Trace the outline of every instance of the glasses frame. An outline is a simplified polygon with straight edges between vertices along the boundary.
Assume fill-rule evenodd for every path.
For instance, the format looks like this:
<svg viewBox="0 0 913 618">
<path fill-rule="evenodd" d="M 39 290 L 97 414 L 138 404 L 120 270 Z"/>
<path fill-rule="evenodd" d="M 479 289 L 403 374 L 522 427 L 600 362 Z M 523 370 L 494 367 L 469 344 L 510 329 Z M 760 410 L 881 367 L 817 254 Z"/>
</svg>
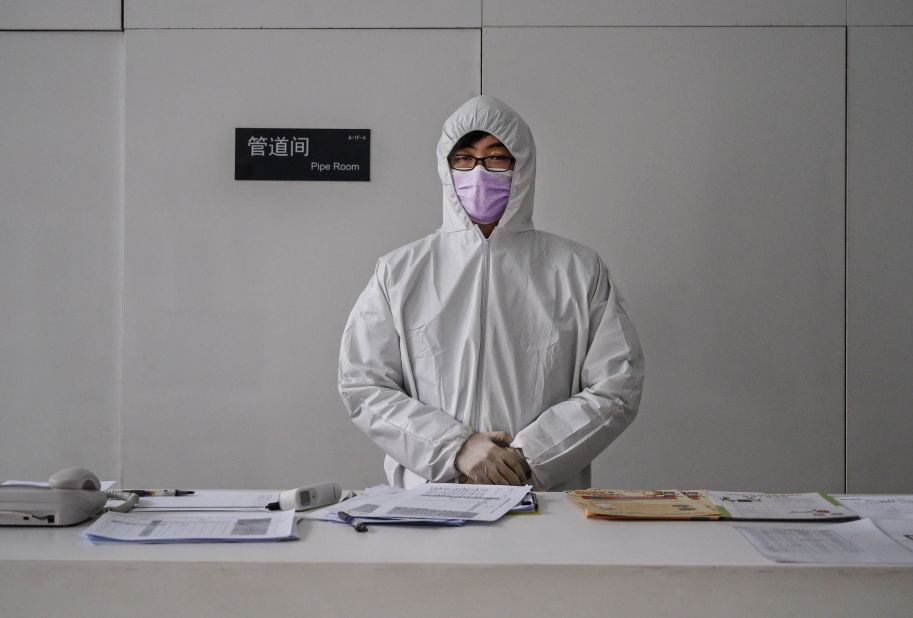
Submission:
<svg viewBox="0 0 913 618">
<path fill-rule="evenodd" d="M 476 157 L 466 154 L 451 154 L 447 158 L 450 169 L 458 171 L 470 171 L 476 168 L 481 163 L 485 170 L 496 173 L 501 173 L 512 170 L 516 160 L 513 156 L 497 155 L 493 155 L 485 157 Z M 504 169 L 491 169 L 488 167 L 487 160 L 492 158 L 509 159 L 510 165 Z M 455 168 L 453 165 L 453 157 L 463 157 L 475 159 L 474 166 L 467 168 Z"/>
</svg>

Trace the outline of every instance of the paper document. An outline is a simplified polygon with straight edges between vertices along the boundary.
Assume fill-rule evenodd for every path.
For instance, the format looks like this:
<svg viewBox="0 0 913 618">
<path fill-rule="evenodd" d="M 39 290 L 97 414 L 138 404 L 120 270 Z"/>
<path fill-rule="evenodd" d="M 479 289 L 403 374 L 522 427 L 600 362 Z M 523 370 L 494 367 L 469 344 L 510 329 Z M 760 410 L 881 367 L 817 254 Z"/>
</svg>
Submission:
<svg viewBox="0 0 913 618">
<path fill-rule="evenodd" d="M 462 519 L 472 521 L 496 521 L 523 500 L 532 487 L 527 486 L 474 485 L 446 483 L 429 483 L 412 488 L 381 505 L 369 515 L 376 517 L 416 518 L 437 519 Z"/>
<path fill-rule="evenodd" d="M 174 512 L 144 513 L 130 512 L 126 513 L 106 512 L 82 533 L 94 543 L 155 543 L 276 541 L 297 539 L 298 535 L 294 511 L 265 512 L 236 514 L 224 512 L 202 512 L 192 513 Z"/>
<path fill-rule="evenodd" d="M 302 514 L 305 518 L 341 524 L 346 522 L 340 516 L 340 512 L 347 513 L 356 518 L 357 522 L 372 524 L 421 524 L 452 525 L 457 526 L 466 524 L 464 519 L 397 518 L 396 519 L 371 517 L 370 513 L 376 512 L 380 505 L 392 500 L 406 492 L 405 489 L 387 485 L 382 485 L 368 488 L 360 495 L 349 498 L 329 506 Z"/>
<path fill-rule="evenodd" d="M 814 521 L 845 521 L 857 519 L 856 514 L 826 494 L 820 493 L 774 494 L 750 492 L 709 491 L 709 495 L 724 519 L 745 520 Z"/>
<path fill-rule="evenodd" d="M 877 526 L 891 538 L 913 552 L 913 520 L 895 519 L 879 519 L 874 521 Z"/>
<path fill-rule="evenodd" d="M 751 526 L 744 525 L 734 526 L 763 556 L 778 562 L 840 564 L 913 564 L 913 553 L 890 538 L 868 518 L 850 522 L 811 526 L 807 524 Z"/>
<path fill-rule="evenodd" d="M 133 511 L 172 511 L 203 510 L 207 511 L 222 510 L 264 510 L 266 505 L 279 499 L 279 492 L 236 490 L 197 490 L 194 494 L 181 496 L 142 496 Z"/>
<path fill-rule="evenodd" d="M 466 521 L 495 521 L 519 504 L 531 489 L 531 486 L 515 486 L 477 485 L 442 483 L 429 483 L 406 490 L 386 486 L 367 490 L 365 494 L 310 513 L 309 518 L 333 521 L 338 518 L 338 512 L 343 511 L 369 523 L 374 519 L 419 522 L 459 523 Z"/>
<path fill-rule="evenodd" d="M 898 519 L 913 520 L 913 495 L 834 495 L 837 500 L 861 517 L 868 517 L 874 519 Z"/>
<path fill-rule="evenodd" d="M 591 488 L 582 490 L 574 490 L 566 493 L 569 500 L 584 510 L 587 518 L 622 520 L 644 519 L 659 520 L 719 519 L 719 513 L 704 490 L 615 490 Z"/>
</svg>

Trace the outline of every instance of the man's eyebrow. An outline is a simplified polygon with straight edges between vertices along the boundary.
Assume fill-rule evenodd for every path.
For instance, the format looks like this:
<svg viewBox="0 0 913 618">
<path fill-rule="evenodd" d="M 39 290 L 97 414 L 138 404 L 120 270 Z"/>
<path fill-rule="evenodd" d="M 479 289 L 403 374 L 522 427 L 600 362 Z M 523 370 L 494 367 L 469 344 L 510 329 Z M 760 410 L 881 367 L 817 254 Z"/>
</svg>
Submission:
<svg viewBox="0 0 913 618">
<path fill-rule="evenodd" d="M 499 142 L 495 142 L 487 146 L 485 150 L 490 150 L 495 149 L 502 148 L 509 151 L 509 150 L 503 143 Z M 462 147 L 455 150 L 454 152 L 458 153 L 464 150 L 468 150 L 473 148 L 473 145 L 467 145 Z"/>
</svg>

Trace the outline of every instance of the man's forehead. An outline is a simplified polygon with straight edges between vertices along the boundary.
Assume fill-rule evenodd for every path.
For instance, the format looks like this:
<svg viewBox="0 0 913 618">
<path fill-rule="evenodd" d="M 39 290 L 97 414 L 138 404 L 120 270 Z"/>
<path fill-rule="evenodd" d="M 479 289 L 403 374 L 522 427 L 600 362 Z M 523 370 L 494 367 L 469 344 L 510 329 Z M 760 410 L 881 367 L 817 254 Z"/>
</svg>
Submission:
<svg viewBox="0 0 913 618">
<path fill-rule="evenodd" d="M 502 148 L 507 149 L 507 147 L 498 139 L 491 135 L 487 135 L 480 138 L 470 145 L 465 146 L 462 148 L 476 148 L 483 147 L 487 149 L 491 149 Z M 482 144 L 490 139 L 490 143 Z"/>
</svg>

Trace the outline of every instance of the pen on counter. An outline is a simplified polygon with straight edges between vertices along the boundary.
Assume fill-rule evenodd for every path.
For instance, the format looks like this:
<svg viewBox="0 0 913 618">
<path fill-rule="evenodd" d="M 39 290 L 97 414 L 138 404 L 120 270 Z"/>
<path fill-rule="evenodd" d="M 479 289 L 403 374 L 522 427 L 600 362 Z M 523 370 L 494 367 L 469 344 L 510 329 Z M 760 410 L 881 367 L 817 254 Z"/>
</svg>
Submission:
<svg viewBox="0 0 913 618">
<path fill-rule="evenodd" d="M 354 517 L 347 513 L 343 511 L 339 511 L 338 516 L 342 521 L 350 525 L 358 532 L 366 532 L 368 529 L 366 523 L 362 522 L 356 522 Z"/>
<path fill-rule="evenodd" d="M 123 491 L 134 494 L 140 497 L 161 497 L 159 496 L 175 497 L 186 496 L 195 494 L 195 490 L 184 490 L 176 489 L 172 490 L 158 489 L 128 489 Z"/>
</svg>

